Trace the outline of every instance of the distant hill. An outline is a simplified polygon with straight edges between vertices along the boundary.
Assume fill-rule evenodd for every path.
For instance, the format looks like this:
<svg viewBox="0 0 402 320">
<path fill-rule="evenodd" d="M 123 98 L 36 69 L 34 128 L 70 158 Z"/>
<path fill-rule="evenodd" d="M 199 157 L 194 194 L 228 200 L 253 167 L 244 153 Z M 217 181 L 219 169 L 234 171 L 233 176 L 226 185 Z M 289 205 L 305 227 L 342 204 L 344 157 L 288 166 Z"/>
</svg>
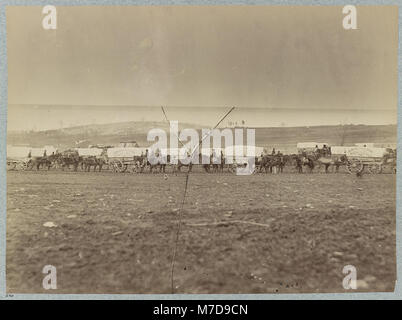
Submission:
<svg viewBox="0 0 402 320">
<path fill-rule="evenodd" d="M 28 145 L 34 147 L 40 147 L 46 145 L 51 145 L 63 148 L 76 147 L 78 141 L 80 146 L 85 146 L 97 144 L 111 145 L 115 145 L 123 141 L 136 141 L 140 145 L 148 145 L 147 138 L 148 131 L 153 128 L 160 128 L 169 131 L 169 125 L 165 122 L 126 122 L 102 124 L 97 124 L 71 127 L 62 129 L 30 132 L 9 131 L 7 135 L 7 144 L 16 145 Z M 188 128 L 192 128 L 199 129 L 199 126 L 191 124 L 179 123 L 179 129 Z"/>
<path fill-rule="evenodd" d="M 63 129 L 32 132 L 8 132 L 7 140 L 7 144 L 12 145 L 28 145 L 34 147 L 41 147 L 45 145 L 52 145 L 61 149 L 79 146 L 85 147 L 91 144 L 96 144 L 115 145 L 122 141 L 136 141 L 141 146 L 147 146 L 151 144 L 146 140 L 148 131 L 152 128 L 161 128 L 168 132 L 169 126 L 164 122 L 125 122 L 121 123 L 102 124 L 72 127 Z M 298 142 L 326 142 L 331 145 L 352 145 L 356 143 L 372 143 L 388 145 L 395 145 L 397 141 L 397 125 L 339 125 L 334 126 L 288 127 L 256 128 L 256 145 L 270 148 L 274 147 L 286 151 L 293 151 Z M 187 128 L 194 128 L 200 130 L 200 127 L 192 124 L 180 123 L 180 129 Z"/>
<path fill-rule="evenodd" d="M 356 143 L 372 143 L 384 146 L 392 146 L 397 144 L 397 125 L 338 125 L 336 126 L 320 126 L 300 127 L 260 128 L 256 128 L 256 145 L 261 146 L 281 148 L 286 151 L 293 152 L 298 142 L 316 142 L 327 143 L 334 146 L 349 145 L 353 145 Z"/>
</svg>

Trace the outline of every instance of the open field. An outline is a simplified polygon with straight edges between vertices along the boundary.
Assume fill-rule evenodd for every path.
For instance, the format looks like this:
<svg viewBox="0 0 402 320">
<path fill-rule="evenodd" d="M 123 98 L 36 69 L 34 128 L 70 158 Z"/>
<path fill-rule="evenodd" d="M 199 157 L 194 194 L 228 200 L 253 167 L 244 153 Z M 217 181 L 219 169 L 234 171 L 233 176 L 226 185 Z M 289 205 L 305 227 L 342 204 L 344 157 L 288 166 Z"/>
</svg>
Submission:
<svg viewBox="0 0 402 320">
<path fill-rule="evenodd" d="M 365 175 L 361 178 L 347 174 L 297 174 L 237 176 L 228 174 L 210 174 L 192 173 L 190 178 L 177 252 L 174 283 L 176 293 L 239 293 L 342 292 L 343 267 L 350 264 L 357 267 L 358 291 L 393 291 L 396 276 L 395 253 L 395 227 L 396 193 L 395 174 Z M 180 206 L 184 192 L 185 174 L 165 178 L 160 174 L 114 174 L 110 172 L 95 173 L 51 171 L 8 171 L 7 176 L 7 293 L 44 293 L 42 267 L 50 264 L 57 268 L 57 289 L 51 293 L 171 293 L 170 270 Z M 42 225 L 51 221 L 57 226 L 50 228 Z"/>
</svg>

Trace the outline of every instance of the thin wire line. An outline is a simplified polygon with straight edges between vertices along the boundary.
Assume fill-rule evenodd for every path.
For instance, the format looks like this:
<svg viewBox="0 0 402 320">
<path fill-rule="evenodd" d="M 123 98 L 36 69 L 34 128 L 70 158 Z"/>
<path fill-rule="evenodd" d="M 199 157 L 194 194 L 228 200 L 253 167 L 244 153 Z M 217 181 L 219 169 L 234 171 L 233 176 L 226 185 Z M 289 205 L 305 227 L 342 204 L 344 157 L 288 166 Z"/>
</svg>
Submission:
<svg viewBox="0 0 402 320">
<path fill-rule="evenodd" d="M 175 243 L 174 251 L 173 253 L 171 265 L 171 293 L 174 294 L 174 270 L 178 245 L 179 237 L 181 228 L 183 212 L 183 209 L 185 202 L 187 192 L 189 177 L 189 170 L 186 175 L 185 187 L 184 192 L 183 198 L 179 212 L 178 226 L 177 229 Z"/>
<path fill-rule="evenodd" d="M 171 293 L 174 294 L 174 270 L 177 252 L 179 238 L 182 222 L 183 210 L 187 193 L 188 185 L 190 170 L 188 170 L 186 176 L 185 187 L 182 201 L 181 206 L 179 210 L 178 225 L 177 229 L 174 249 L 172 258 L 171 267 Z M 191 154 L 191 157 L 195 151 L 201 144 L 204 139 L 211 134 L 212 130 L 216 129 L 219 125 L 236 107 L 232 107 L 219 121 L 202 139 L 201 138 L 198 145 Z M 161 108 L 164 115 L 166 121 L 169 123 L 169 121 L 163 106 Z M 180 141 L 179 137 L 176 136 L 181 143 L 184 148 L 186 146 Z"/>
<path fill-rule="evenodd" d="M 166 122 L 170 124 L 169 120 L 168 119 L 164 109 L 162 105 L 161 108 L 164 115 Z M 179 142 L 180 142 L 183 147 L 185 147 L 185 146 L 178 136 L 175 134 L 174 134 Z"/>
</svg>

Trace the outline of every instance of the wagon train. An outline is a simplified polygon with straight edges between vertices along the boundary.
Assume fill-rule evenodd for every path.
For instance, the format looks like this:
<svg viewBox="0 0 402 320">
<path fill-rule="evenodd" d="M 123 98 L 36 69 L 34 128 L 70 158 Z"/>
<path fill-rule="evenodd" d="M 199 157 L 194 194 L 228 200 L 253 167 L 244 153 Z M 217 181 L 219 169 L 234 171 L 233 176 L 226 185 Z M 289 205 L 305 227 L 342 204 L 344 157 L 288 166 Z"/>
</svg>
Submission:
<svg viewBox="0 0 402 320">
<path fill-rule="evenodd" d="M 254 173 L 282 173 L 285 166 L 290 167 L 290 172 L 312 172 L 317 167 L 319 173 L 323 165 L 327 174 L 329 168 L 337 170 L 342 166 L 351 174 L 365 171 L 372 174 L 378 174 L 382 171 L 396 173 L 396 150 L 365 145 L 347 146 L 331 146 L 327 143 L 305 142 L 297 144 L 297 154 L 284 154 L 274 149 L 269 153 L 265 148 L 254 146 L 240 145 L 228 146 L 224 148 L 202 148 L 198 159 L 189 157 L 193 150 L 188 150 L 181 148 L 155 150 L 151 147 L 139 147 L 135 144 L 121 144 L 115 147 L 109 146 L 91 146 L 87 148 L 73 148 L 61 151 L 49 146 L 41 148 L 7 146 L 7 169 L 12 170 L 55 169 L 81 171 L 101 171 L 106 168 L 119 173 L 129 172 L 133 173 L 154 172 L 158 171 L 164 173 L 167 167 L 173 173 L 180 172 L 183 166 L 191 171 L 194 165 L 200 167 L 203 171 L 216 173 L 225 171 L 235 173 L 237 168 L 246 166 L 253 157 L 255 161 Z M 156 153 L 156 163 L 149 157 Z"/>
</svg>

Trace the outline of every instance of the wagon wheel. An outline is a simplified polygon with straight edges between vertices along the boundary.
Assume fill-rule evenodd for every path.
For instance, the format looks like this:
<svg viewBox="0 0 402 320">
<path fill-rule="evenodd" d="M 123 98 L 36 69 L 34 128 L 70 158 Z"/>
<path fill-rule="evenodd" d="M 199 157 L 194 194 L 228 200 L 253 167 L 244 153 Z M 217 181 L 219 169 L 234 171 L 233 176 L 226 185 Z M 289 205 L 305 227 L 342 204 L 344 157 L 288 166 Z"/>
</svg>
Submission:
<svg viewBox="0 0 402 320">
<path fill-rule="evenodd" d="M 382 172 L 382 168 L 383 169 L 381 164 L 377 163 L 373 163 L 368 165 L 368 169 L 371 174 L 379 174 Z"/>
<path fill-rule="evenodd" d="M 119 172 L 123 173 L 127 170 L 128 166 L 127 164 L 124 164 L 121 160 L 118 165 L 119 171 Z"/>
<path fill-rule="evenodd" d="M 236 168 L 235 164 L 229 164 L 228 168 L 228 172 L 230 173 L 234 173 L 236 172 Z"/>
<path fill-rule="evenodd" d="M 346 166 L 349 173 L 351 174 L 355 174 L 359 172 L 362 172 L 364 168 L 364 166 L 361 160 L 351 160 L 353 161 L 348 161 Z"/>
<path fill-rule="evenodd" d="M 140 167 L 138 164 L 133 164 L 135 165 L 130 166 L 130 170 L 128 170 L 132 173 L 140 173 L 141 168 Z"/>
<path fill-rule="evenodd" d="M 28 169 L 28 163 L 24 161 L 25 162 L 20 163 L 18 167 L 22 170 L 24 170 L 24 171 Z"/>
<path fill-rule="evenodd" d="M 254 175 L 258 174 L 260 170 L 260 166 L 259 165 L 255 165 L 254 170 L 252 174 L 254 174 Z"/>
<path fill-rule="evenodd" d="M 110 163 L 112 167 L 113 171 L 114 172 L 118 172 L 118 167 L 119 169 L 118 162 L 116 161 L 114 161 Z"/>
<path fill-rule="evenodd" d="M 116 172 L 118 172 L 122 173 L 126 171 L 127 169 L 127 164 L 125 164 L 121 161 L 118 160 L 113 163 L 113 166 Z"/>
<path fill-rule="evenodd" d="M 34 162 L 32 161 L 24 162 L 26 161 L 22 162 L 18 164 L 18 168 L 21 170 L 32 170 L 34 166 Z"/>
<path fill-rule="evenodd" d="M 17 163 L 13 162 L 7 162 L 7 170 L 16 170 Z"/>
</svg>

